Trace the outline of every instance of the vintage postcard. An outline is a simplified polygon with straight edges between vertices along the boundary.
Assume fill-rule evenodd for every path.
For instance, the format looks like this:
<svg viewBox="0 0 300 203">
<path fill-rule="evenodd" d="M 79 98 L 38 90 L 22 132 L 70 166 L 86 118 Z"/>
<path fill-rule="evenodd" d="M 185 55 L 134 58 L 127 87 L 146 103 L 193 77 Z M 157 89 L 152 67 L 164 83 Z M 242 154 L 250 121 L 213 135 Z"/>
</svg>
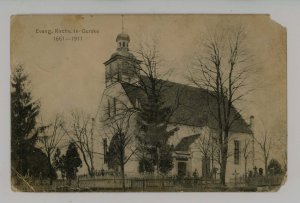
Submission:
<svg viewBox="0 0 300 203">
<path fill-rule="evenodd" d="M 12 191 L 37 192 L 168 192 L 261 191 L 277 191 L 286 180 L 287 174 L 287 56 L 286 29 L 271 19 L 269 15 L 174 15 L 121 15 L 16 15 L 11 17 L 11 184 Z"/>
</svg>

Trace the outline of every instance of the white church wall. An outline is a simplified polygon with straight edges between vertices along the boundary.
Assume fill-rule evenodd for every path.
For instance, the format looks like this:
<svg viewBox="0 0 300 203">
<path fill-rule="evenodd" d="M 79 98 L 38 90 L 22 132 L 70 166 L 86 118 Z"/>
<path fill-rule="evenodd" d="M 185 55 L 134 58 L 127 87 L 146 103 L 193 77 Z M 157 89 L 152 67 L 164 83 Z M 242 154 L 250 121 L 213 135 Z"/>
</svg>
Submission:
<svg viewBox="0 0 300 203">
<path fill-rule="evenodd" d="M 103 96 L 100 103 L 99 109 L 98 116 L 95 121 L 94 144 L 94 164 L 95 170 L 101 170 L 102 168 L 107 171 L 107 167 L 105 163 L 104 165 L 104 158 L 103 139 L 107 137 L 107 145 L 109 146 L 110 141 L 113 135 L 112 134 L 111 130 L 106 127 L 103 123 L 104 120 L 107 119 L 107 112 L 108 100 L 110 100 L 111 106 L 112 109 L 113 100 L 114 97 L 117 98 L 116 107 L 118 109 L 120 109 L 122 105 L 127 105 L 130 109 L 131 105 L 131 104 L 127 96 L 120 83 L 115 83 L 108 88 L 103 92 Z M 80 169 L 79 174 L 86 174 L 87 172 L 87 168 L 84 163 L 83 165 L 84 166 Z M 113 114 L 113 110 L 111 110 L 111 114 Z"/>
<path fill-rule="evenodd" d="M 245 175 L 245 165 L 244 150 L 246 142 L 250 142 L 248 146 L 248 150 L 247 166 L 246 171 L 253 170 L 254 165 L 253 158 L 253 152 L 252 154 L 253 147 L 252 142 L 254 137 L 250 134 L 244 133 L 230 133 L 230 136 L 228 148 L 228 156 L 226 172 L 226 181 L 230 181 L 235 177 L 232 174 L 236 171 L 240 175 Z M 196 129 L 200 134 L 201 137 L 193 143 L 190 147 L 191 159 L 191 163 L 186 171 L 192 174 L 196 168 L 200 176 L 204 175 L 203 174 L 202 167 L 203 149 L 199 145 L 200 143 L 199 139 L 203 139 L 203 135 L 204 136 L 208 137 L 211 132 L 215 137 L 216 135 L 215 131 L 208 128 L 209 127 L 205 127 L 201 129 L 200 128 Z M 240 145 L 239 156 L 239 162 L 237 163 L 234 162 L 234 140 L 239 141 Z M 220 168 L 218 162 L 214 160 L 213 167 L 211 162 L 210 165 L 210 171 L 214 168 L 218 168 L 217 174 L 218 178 L 220 172 Z M 188 129 L 193 129 L 193 132 L 195 132 L 193 128 L 185 128 Z M 211 155 L 210 158 L 211 160 Z"/>
<path fill-rule="evenodd" d="M 206 151 L 209 153 L 211 152 L 211 148 L 206 146 L 203 146 L 203 143 L 206 143 L 210 141 L 212 137 L 216 135 L 214 131 L 207 127 L 203 127 L 201 130 L 200 135 L 201 136 L 192 143 L 190 147 L 191 156 L 192 156 L 191 162 L 191 166 L 190 170 L 192 174 L 196 169 L 201 177 L 203 175 L 202 166 L 203 153 L 205 152 L 205 149 L 207 149 Z M 212 165 L 210 162 L 210 169 L 212 169 Z M 214 162 L 214 168 L 216 164 Z M 210 159 L 211 159 L 211 156 L 209 154 Z"/>
<path fill-rule="evenodd" d="M 189 173 L 193 174 L 194 171 L 197 170 L 200 177 L 202 174 L 202 159 L 203 155 L 198 151 L 200 150 L 196 151 L 197 150 L 190 152 L 192 153 L 191 158 L 192 156 L 191 162 L 191 166 L 189 170 Z"/>
<path fill-rule="evenodd" d="M 233 181 L 235 176 L 235 172 L 238 173 L 238 176 L 242 176 L 245 175 L 245 164 L 244 151 L 246 143 L 247 142 L 249 141 L 250 143 L 248 147 L 249 149 L 249 154 L 247 160 L 246 172 L 248 173 L 249 170 L 253 170 L 253 155 L 252 151 L 253 147 L 252 142 L 253 138 L 251 134 L 241 133 L 231 133 L 230 136 L 228 148 L 228 155 L 226 173 L 226 181 Z M 234 141 L 239 141 L 240 143 L 240 147 L 239 162 L 237 163 L 234 162 L 234 150 L 235 146 Z"/>
</svg>

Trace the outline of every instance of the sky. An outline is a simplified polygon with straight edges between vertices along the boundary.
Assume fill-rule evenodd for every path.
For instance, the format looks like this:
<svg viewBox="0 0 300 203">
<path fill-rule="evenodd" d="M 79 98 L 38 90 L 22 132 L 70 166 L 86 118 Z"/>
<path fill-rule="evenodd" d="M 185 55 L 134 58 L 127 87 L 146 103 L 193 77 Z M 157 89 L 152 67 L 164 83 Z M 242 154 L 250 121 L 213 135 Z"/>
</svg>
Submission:
<svg viewBox="0 0 300 203">
<path fill-rule="evenodd" d="M 34 98 L 41 102 L 41 115 L 46 120 L 51 120 L 56 113 L 67 113 L 74 109 L 80 109 L 93 115 L 97 110 L 105 84 L 104 76 L 105 70 L 104 62 L 116 51 L 116 37 L 122 30 L 122 15 L 25 15 L 23 16 L 12 16 L 11 21 L 11 69 L 21 64 L 28 74 L 31 81 L 31 88 Z M 163 70 L 173 69 L 172 75 L 170 75 L 169 80 L 181 83 L 189 84 L 186 78 L 188 68 L 191 64 L 194 56 L 198 49 L 198 44 L 208 28 L 240 24 L 246 28 L 248 45 L 254 56 L 257 72 L 254 77 L 249 78 L 250 84 L 256 87 L 243 103 L 236 106 L 243 108 L 243 117 L 247 122 L 250 115 L 254 115 L 255 119 L 256 135 L 260 136 L 265 128 L 271 136 L 275 138 L 274 146 L 282 146 L 273 148 L 274 156 L 278 159 L 282 159 L 285 150 L 287 133 L 286 126 L 287 99 L 286 72 L 286 31 L 282 26 L 271 20 L 268 15 L 124 15 L 123 19 L 124 25 L 124 31 L 130 35 L 129 49 L 133 50 L 140 42 L 155 38 L 158 43 L 159 51 L 165 62 Z M 63 32 L 69 29 L 71 33 L 55 33 L 56 28 Z M 86 33 L 86 30 L 94 31 L 94 33 Z M 59 42 L 60 37 L 65 39 Z M 74 33 L 75 28 L 78 32 Z"/>
</svg>

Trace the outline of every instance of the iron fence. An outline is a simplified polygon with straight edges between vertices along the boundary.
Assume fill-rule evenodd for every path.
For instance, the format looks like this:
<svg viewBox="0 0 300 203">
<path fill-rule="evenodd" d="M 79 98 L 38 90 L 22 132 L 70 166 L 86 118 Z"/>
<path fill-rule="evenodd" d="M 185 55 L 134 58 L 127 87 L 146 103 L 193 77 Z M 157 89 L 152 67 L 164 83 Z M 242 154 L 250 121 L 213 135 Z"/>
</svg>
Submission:
<svg viewBox="0 0 300 203">
<path fill-rule="evenodd" d="M 51 186 L 47 180 L 29 180 L 25 182 L 23 181 L 14 182 L 14 183 L 20 191 L 39 191 L 37 192 L 49 191 L 57 192 L 66 191 L 123 191 L 123 180 L 119 177 L 96 177 L 92 178 L 86 177 L 82 177 L 71 181 L 65 180 L 54 180 Z M 213 191 L 217 188 L 223 188 L 218 180 L 207 180 L 199 178 L 171 178 L 167 177 L 153 178 L 146 178 L 141 177 L 137 178 L 125 178 L 124 181 L 125 190 L 128 191 Z M 270 176 L 268 177 L 242 178 L 235 179 L 233 183 L 232 180 L 228 184 L 229 187 L 234 188 L 248 187 L 255 188 L 265 186 L 272 186 L 281 185 L 284 176 Z"/>
</svg>

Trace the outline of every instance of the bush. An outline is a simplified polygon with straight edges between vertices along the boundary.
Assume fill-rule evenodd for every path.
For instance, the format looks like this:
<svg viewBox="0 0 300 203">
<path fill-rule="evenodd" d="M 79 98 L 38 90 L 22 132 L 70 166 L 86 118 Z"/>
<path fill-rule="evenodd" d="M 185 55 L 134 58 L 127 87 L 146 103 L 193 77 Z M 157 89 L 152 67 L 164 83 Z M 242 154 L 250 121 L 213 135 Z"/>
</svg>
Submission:
<svg viewBox="0 0 300 203">
<path fill-rule="evenodd" d="M 267 171 L 268 169 L 268 174 L 275 175 L 277 175 L 282 174 L 283 170 L 282 172 L 282 167 L 280 163 L 275 159 L 271 159 L 268 166 Z"/>
</svg>

